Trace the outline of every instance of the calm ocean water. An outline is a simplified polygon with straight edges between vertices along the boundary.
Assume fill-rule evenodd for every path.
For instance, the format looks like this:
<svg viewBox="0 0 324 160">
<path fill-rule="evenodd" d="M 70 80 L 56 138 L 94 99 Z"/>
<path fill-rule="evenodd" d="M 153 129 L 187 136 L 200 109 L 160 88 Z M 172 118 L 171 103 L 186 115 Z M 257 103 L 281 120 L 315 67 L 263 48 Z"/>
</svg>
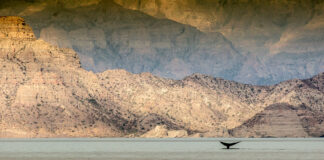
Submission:
<svg viewBox="0 0 324 160">
<path fill-rule="evenodd" d="M 273 160 L 277 159 L 284 160 L 324 160 L 324 138 L 304 138 L 296 139 L 284 138 L 254 139 L 250 138 L 236 139 L 203 138 L 199 139 L 148 139 L 108 138 L 100 139 L 94 138 L 84 138 L 80 139 L 0 139 L 0 159 L 3 160 L 88 160 L 172 160 L 242 160 Z M 233 141 L 238 140 L 242 142 L 234 146 L 233 149 L 227 150 L 219 143 L 220 140 Z"/>
</svg>

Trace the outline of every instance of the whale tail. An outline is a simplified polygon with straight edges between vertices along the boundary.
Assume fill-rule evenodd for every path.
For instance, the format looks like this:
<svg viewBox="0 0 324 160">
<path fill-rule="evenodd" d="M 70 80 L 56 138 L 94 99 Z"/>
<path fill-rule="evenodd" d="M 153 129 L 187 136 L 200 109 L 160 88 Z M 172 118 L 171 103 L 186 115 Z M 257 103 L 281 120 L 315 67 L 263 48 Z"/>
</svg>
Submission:
<svg viewBox="0 0 324 160">
<path fill-rule="evenodd" d="M 227 142 L 220 141 L 220 143 L 224 145 L 225 147 L 226 145 L 226 149 L 230 149 L 230 147 L 239 143 L 240 143 L 240 141 L 231 143 L 227 143 Z"/>
</svg>

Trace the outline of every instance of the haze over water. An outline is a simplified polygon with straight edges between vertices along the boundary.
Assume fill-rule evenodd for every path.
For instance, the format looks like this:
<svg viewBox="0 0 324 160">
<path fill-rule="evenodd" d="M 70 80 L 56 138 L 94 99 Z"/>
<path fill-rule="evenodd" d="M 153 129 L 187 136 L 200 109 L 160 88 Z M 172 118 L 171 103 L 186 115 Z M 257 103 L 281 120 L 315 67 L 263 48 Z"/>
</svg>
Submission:
<svg viewBox="0 0 324 160">
<path fill-rule="evenodd" d="M 289 138 L 251 139 L 247 138 L 243 139 L 222 139 L 214 138 L 192 139 L 148 139 L 106 138 L 102 139 L 92 138 L 83 138 L 79 139 L 0 139 L 0 160 L 7 160 L 58 160 L 64 159 L 75 160 L 85 159 L 100 160 L 154 160 L 197 159 L 211 160 L 220 159 L 247 159 L 251 160 L 262 159 L 284 159 L 319 160 L 324 159 L 324 139 L 318 138 L 303 138 L 295 139 Z M 227 150 L 219 143 L 219 140 L 243 141 L 232 148 L 234 149 Z"/>
</svg>

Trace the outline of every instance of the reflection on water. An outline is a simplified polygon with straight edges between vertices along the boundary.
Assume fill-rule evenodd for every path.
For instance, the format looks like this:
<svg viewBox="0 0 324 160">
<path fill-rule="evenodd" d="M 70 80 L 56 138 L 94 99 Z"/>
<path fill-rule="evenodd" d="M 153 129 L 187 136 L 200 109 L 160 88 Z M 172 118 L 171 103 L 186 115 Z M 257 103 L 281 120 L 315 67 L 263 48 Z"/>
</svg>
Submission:
<svg viewBox="0 0 324 160">
<path fill-rule="evenodd" d="M 195 160 L 199 159 L 206 160 L 228 159 L 239 160 L 246 159 L 250 160 L 263 159 L 299 159 L 303 160 L 307 159 L 318 160 L 324 159 L 324 139 L 316 138 L 286 139 L 222 139 L 211 138 L 191 139 L 139 139 L 117 138 L 111 138 L 99 139 L 94 139 L 0 139 L 0 159 L 3 160 L 56 160 L 60 159 L 81 160 L 85 159 L 104 160 L 169 160 L 178 159 Z M 233 140 L 242 142 L 234 146 L 233 149 L 227 150 L 218 142 L 221 140 Z"/>
</svg>

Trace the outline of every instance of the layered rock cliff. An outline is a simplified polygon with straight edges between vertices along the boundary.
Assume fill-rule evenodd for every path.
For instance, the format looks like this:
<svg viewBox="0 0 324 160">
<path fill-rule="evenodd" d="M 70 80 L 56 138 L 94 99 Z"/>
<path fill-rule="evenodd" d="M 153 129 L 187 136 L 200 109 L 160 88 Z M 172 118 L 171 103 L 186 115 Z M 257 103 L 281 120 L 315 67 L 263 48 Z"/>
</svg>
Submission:
<svg viewBox="0 0 324 160">
<path fill-rule="evenodd" d="M 17 39 L 32 40 L 36 39 L 36 38 L 30 26 L 27 24 L 26 23 L 24 19 L 20 17 L 0 17 L 0 38 L 3 39 L 9 38 L 12 39 Z"/>
<path fill-rule="evenodd" d="M 119 136 L 122 132 L 118 126 L 114 126 L 113 123 L 107 123 L 117 120 L 121 123 L 126 121 L 115 111 L 116 109 L 112 103 L 105 105 L 106 108 L 96 108 L 92 101 L 92 95 L 98 83 L 96 75 L 81 69 L 80 62 L 76 53 L 70 49 L 61 49 L 51 45 L 41 40 L 36 40 L 29 26 L 19 17 L 1 17 L 2 24 L 9 24 L 11 30 L 0 30 L 7 36 L 0 39 L 1 83 L 1 102 L 0 100 L 1 114 L 0 131 L 1 137 L 26 137 L 79 136 Z M 108 118 L 107 114 L 114 115 Z"/>
<path fill-rule="evenodd" d="M 124 70 L 109 70 L 97 74 L 82 69 L 78 55 L 71 49 L 58 48 L 40 39 L 35 39 L 27 24 L 20 17 L 0 17 L 3 23 L 13 27 L 9 30 L 0 30 L 5 35 L 9 35 L 0 39 L 0 86 L 1 90 L 0 99 L 0 137 L 100 137 L 125 136 L 132 137 L 137 136 L 150 137 L 155 135 L 161 137 L 206 136 L 204 137 L 231 136 L 241 137 L 250 136 L 290 136 L 294 137 L 323 135 L 324 131 L 322 125 L 323 120 L 324 98 L 323 84 L 324 74 L 320 74 L 310 79 L 302 80 L 295 79 L 271 86 L 256 86 L 244 84 L 200 74 L 194 74 L 181 80 L 166 79 L 155 76 L 150 73 L 133 74 Z M 274 107 L 267 107 L 283 102 L 289 106 L 282 109 Z M 282 131 L 283 126 L 294 124 L 289 130 L 291 134 Z M 261 122 L 258 115 L 264 115 L 266 121 Z M 280 121 L 279 125 L 273 125 L 273 123 Z M 269 129 L 259 129 L 264 126 Z"/>
<path fill-rule="evenodd" d="M 323 112 L 317 112 L 304 105 L 301 105 L 297 107 L 286 104 L 274 104 L 266 108 L 261 112 L 257 114 L 252 118 L 245 122 L 240 126 L 234 129 L 230 130 L 230 134 L 235 137 L 235 136 L 244 137 L 304 137 L 313 136 L 318 137 L 323 136 L 324 124 L 323 120 L 324 116 Z"/>
<path fill-rule="evenodd" d="M 72 48 L 79 53 L 83 68 L 97 72 L 101 72 L 110 69 L 121 68 L 133 73 L 149 72 L 160 76 L 180 79 L 195 72 L 199 72 L 231 78 L 234 75 L 244 58 L 235 50 L 230 42 L 221 33 L 216 33 L 206 34 L 191 26 L 185 25 L 169 20 L 161 20 L 136 11 L 125 9 L 110 0 L 106 0 L 97 5 L 81 6 L 77 8 L 70 8 L 68 2 L 56 3 L 48 1 L 45 9 L 25 17 L 33 27 L 37 36 L 52 44 L 62 47 Z"/>
<path fill-rule="evenodd" d="M 102 0 L 68 1 L 64 0 L 50 1 L 28 1 L 14 0 L 1 3 L 0 8 L 0 15 L 19 15 L 24 17 L 34 30 L 37 37 L 58 46 L 72 48 L 78 52 L 84 69 L 100 72 L 110 69 L 122 68 L 133 73 L 150 72 L 159 76 L 176 79 L 181 79 L 193 73 L 201 73 L 245 83 L 263 85 L 275 84 L 285 80 L 296 78 L 309 78 L 324 71 L 323 36 L 323 1 L 279 0 L 262 1 L 256 0 L 243 0 L 183 0 L 179 1 L 161 0 Z"/>
</svg>

